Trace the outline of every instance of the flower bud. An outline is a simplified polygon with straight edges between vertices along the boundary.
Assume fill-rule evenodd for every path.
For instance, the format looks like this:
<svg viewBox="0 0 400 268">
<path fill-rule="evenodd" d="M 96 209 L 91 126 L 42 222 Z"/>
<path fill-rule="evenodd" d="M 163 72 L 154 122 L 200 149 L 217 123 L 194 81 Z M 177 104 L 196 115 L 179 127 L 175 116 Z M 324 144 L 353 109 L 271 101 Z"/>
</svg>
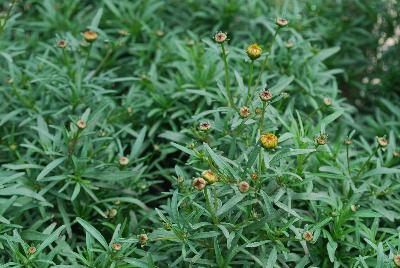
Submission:
<svg viewBox="0 0 400 268">
<path fill-rule="evenodd" d="M 258 107 L 255 109 L 255 113 L 258 115 L 262 114 L 263 111 L 262 108 Z"/>
<path fill-rule="evenodd" d="M 244 106 L 240 108 L 239 113 L 242 118 L 247 118 L 251 113 L 249 108 L 245 106 Z"/>
<path fill-rule="evenodd" d="M 316 139 L 316 143 L 319 145 L 325 145 L 327 143 L 328 139 L 327 140 L 328 136 L 325 134 L 321 133 Z"/>
<path fill-rule="evenodd" d="M 332 99 L 327 97 L 326 96 L 323 100 L 324 104 L 327 106 L 333 105 L 332 104 Z"/>
<path fill-rule="evenodd" d="M 400 151 L 394 151 L 393 153 L 393 157 L 398 158 L 400 157 Z"/>
<path fill-rule="evenodd" d="M 212 171 L 210 170 L 206 170 L 202 172 L 202 176 L 207 182 L 211 184 L 217 182 L 218 180 L 218 176 Z"/>
<path fill-rule="evenodd" d="M 31 246 L 28 248 L 28 253 L 31 254 L 32 254 L 36 253 L 37 249 L 35 248 L 37 247 Z"/>
<path fill-rule="evenodd" d="M 262 134 L 260 138 L 260 142 L 263 147 L 267 149 L 273 149 L 277 147 L 278 143 L 278 137 L 275 135 L 271 133 L 264 133 L 266 134 Z"/>
<path fill-rule="evenodd" d="M 271 100 L 272 98 L 272 94 L 269 90 L 265 89 L 264 90 L 260 92 L 259 96 L 261 100 L 265 102 Z"/>
<path fill-rule="evenodd" d="M 198 127 L 200 131 L 206 131 L 210 130 L 211 126 L 212 125 L 208 122 L 202 122 L 198 125 L 200 126 Z"/>
<path fill-rule="evenodd" d="M 207 183 L 203 178 L 195 178 L 193 181 L 192 185 L 198 190 L 199 190 L 199 191 L 204 189 Z"/>
<path fill-rule="evenodd" d="M 394 264 L 398 267 L 400 267 L 400 255 L 395 255 L 393 258 Z"/>
<path fill-rule="evenodd" d="M 87 125 L 86 126 L 86 122 L 82 119 L 80 119 L 76 122 L 76 126 L 77 125 L 79 129 L 85 129 Z"/>
<path fill-rule="evenodd" d="M 123 156 L 122 155 L 119 159 L 119 163 L 121 166 L 125 166 L 128 165 L 129 161 L 129 159 L 127 157 Z"/>
<path fill-rule="evenodd" d="M 307 241 L 312 241 L 313 239 L 313 234 L 309 231 L 305 231 L 303 234 L 303 239 Z"/>
<path fill-rule="evenodd" d="M 92 42 L 96 41 L 97 37 L 97 33 L 93 31 L 87 31 L 83 33 L 83 36 L 86 42 L 92 43 Z"/>
<path fill-rule="evenodd" d="M 108 213 L 108 217 L 110 218 L 114 218 L 117 214 L 117 210 L 114 208 L 112 208 Z"/>
<path fill-rule="evenodd" d="M 351 207 L 350 207 L 352 212 L 356 212 L 357 210 L 357 206 L 354 204 L 352 204 Z"/>
<path fill-rule="evenodd" d="M 385 148 L 386 148 L 388 144 L 388 140 L 384 137 L 377 137 L 377 141 L 380 147 Z"/>
<path fill-rule="evenodd" d="M 66 40 L 62 39 L 58 41 L 57 42 L 57 47 L 61 48 L 63 49 L 67 47 L 68 43 Z"/>
<path fill-rule="evenodd" d="M 287 26 L 289 22 L 288 21 L 287 19 L 281 18 L 277 18 L 275 23 L 276 23 L 277 26 L 281 28 L 282 27 L 283 27 Z"/>
<path fill-rule="evenodd" d="M 294 45 L 294 43 L 293 42 L 289 40 L 290 41 L 285 42 L 285 46 L 287 49 L 291 49 Z"/>
<path fill-rule="evenodd" d="M 140 244 L 143 246 L 147 244 L 148 238 L 147 234 L 140 234 L 139 239 Z"/>
<path fill-rule="evenodd" d="M 352 140 L 348 138 L 343 142 L 347 145 L 351 145 L 352 144 Z"/>
<path fill-rule="evenodd" d="M 249 185 L 246 181 L 243 181 L 239 183 L 238 186 L 240 192 L 244 193 L 248 191 L 250 186 Z"/>
<path fill-rule="evenodd" d="M 258 177 L 257 173 L 253 172 L 255 173 L 251 173 L 250 176 L 252 180 L 257 180 L 258 178 Z"/>
<path fill-rule="evenodd" d="M 214 41 L 218 43 L 224 43 L 227 39 L 227 33 L 225 32 L 220 31 L 218 32 L 214 35 Z"/>
<path fill-rule="evenodd" d="M 114 243 L 113 242 L 112 247 L 115 251 L 120 251 L 122 247 L 123 246 L 119 243 Z"/>
<path fill-rule="evenodd" d="M 248 57 L 252 60 L 255 60 L 261 56 L 262 50 L 260 46 L 256 43 L 249 45 L 247 49 L 247 53 Z"/>
<path fill-rule="evenodd" d="M 157 30 L 156 33 L 157 36 L 159 37 L 163 37 L 165 34 L 165 32 L 161 30 Z"/>
</svg>

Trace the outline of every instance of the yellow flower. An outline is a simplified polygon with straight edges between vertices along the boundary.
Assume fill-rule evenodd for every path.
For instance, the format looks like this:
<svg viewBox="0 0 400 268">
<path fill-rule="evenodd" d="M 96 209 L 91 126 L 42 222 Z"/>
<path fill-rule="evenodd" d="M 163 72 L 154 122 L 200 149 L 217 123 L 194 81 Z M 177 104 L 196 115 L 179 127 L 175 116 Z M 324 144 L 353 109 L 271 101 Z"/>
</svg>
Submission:
<svg viewBox="0 0 400 268">
<path fill-rule="evenodd" d="M 261 56 L 262 50 L 260 46 L 256 43 L 249 45 L 247 49 L 247 54 L 251 60 L 255 60 Z"/>
<path fill-rule="evenodd" d="M 260 138 L 260 141 L 263 147 L 267 149 L 273 149 L 277 147 L 278 143 L 278 137 L 275 135 L 271 133 L 264 133 L 266 134 L 262 134 Z"/>
<path fill-rule="evenodd" d="M 86 41 L 90 43 L 96 41 L 97 37 L 97 33 L 93 31 L 87 31 L 83 33 L 83 36 L 85 40 Z"/>
<path fill-rule="evenodd" d="M 215 173 L 210 170 L 206 170 L 202 172 L 202 176 L 207 182 L 211 184 L 216 182 L 218 181 L 218 177 Z"/>
</svg>

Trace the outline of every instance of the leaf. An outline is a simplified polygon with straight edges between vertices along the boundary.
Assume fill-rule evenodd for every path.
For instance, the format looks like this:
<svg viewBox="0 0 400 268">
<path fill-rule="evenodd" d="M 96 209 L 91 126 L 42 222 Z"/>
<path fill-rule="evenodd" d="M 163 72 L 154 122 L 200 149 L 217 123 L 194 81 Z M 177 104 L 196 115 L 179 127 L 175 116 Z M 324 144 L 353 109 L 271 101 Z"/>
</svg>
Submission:
<svg viewBox="0 0 400 268">
<path fill-rule="evenodd" d="M 292 156 L 298 155 L 311 153 L 316 151 L 316 149 L 287 149 L 289 150 L 284 150 L 280 151 L 273 156 L 270 160 L 270 164 L 274 163 L 282 159 Z"/>
<path fill-rule="evenodd" d="M 65 157 L 64 157 L 54 160 L 47 165 L 39 174 L 36 180 L 39 181 L 42 179 L 49 173 L 59 165 L 67 158 Z"/>
<path fill-rule="evenodd" d="M 183 146 L 173 142 L 171 142 L 171 145 L 184 152 L 190 155 L 197 157 L 196 153 L 193 151 Z"/>
<path fill-rule="evenodd" d="M 145 136 L 147 128 L 148 127 L 143 127 L 138 135 L 134 144 L 132 148 L 131 157 L 133 159 L 135 159 L 138 155 L 139 157 L 140 151 L 141 153 L 143 143 Z"/>
<path fill-rule="evenodd" d="M 382 175 L 386 175 L 400 173 L 400 169 L 394 168 L 379 167 L 379 168 L 374 169 L 369 171 L 364 174 L 363 174 L 361 178 L 365 178 L 373 176 Z"/>
<path fill-rule="evenodd" d="M 277 251 L 275 247 L 272 248 L 274 249 L 272 249 L 268 258 L 268 259 L 266 267 L 272 267 L 270 268 L 274 267 L 275 264 L 277 260 Z"/>
<path fill-rule="evenodd" d="M 329 241 L 327 244 L 327 250 L 330 261 L 333 263 L 335 258 L 335 252 L 337 248 L 337 243 L 333 241 Z"/>
<path fill-rule="evenodd" d="M 38 254 L 39 253 L 53 242 L 58 238 L 60 234 L 65 228 L 65 226 L 63 225 L 58 228 L 43 241 L 37 249 L 37 252 L 34 254 Z"/>
<path fill-rule="evenodd" d="M 218 209 L 216 214 L 217 216 L 221 216 L 223 214 L 227 212 L 231 209 L 244 198 L 245 195 L 239 194 L 233 197 L 221 207 Z"/>
<path fill-rule="evenodd" d="M 90 28 L 93 29 L 97 29 L 99 25 L 103 12 L 103 8 L 99 8 L 96 14 L 92 20 L 91 25 L 90 23 Z"/>
<path fill-rule="evenodd" d="M 105 250 L 108 250 L 108 245 L 105 239 L 98 230 L 94 228 L 94 227 L 84 220 L 78 217 L 77 219 L 76 217 L 77 222 L 92 236 L 103 246 Z"/>
<path fill-rule="evenodd" d="M 319 61 L 324 61 L 326 59 L 330 57 L 336 53 L 340 50 L 340 47 L 334 47 L 330 48 L 327 48 L 320 51 L 314 58 L 315 59 Z"/>
</svg>

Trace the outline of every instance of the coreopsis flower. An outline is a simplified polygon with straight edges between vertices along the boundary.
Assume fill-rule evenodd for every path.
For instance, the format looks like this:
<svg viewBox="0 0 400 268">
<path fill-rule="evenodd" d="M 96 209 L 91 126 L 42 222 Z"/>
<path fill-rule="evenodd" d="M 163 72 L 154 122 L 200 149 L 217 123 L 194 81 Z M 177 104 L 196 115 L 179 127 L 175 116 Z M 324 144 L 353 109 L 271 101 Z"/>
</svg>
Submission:
<svg viewBox="0 0 400 268">
<path fill-rule="evenodd" d="M 129 159 L 127 157 L 123 156 L 122 155 L 119 159 L 119 163 L 121 166 L 125 166 L 128 165 L 129 161 Z"/>
<path fill-rule="evenodd" d="M 198 125 L 200 126 L 198 127 L 200 131 L 206 131 L 210 130 L 211 126 L 212 125 L 208 122 L 202 122 Z"/>
<path fill-rule="evenodd" d="M 319 145 L 324 145 L 326 144 L 328 140 L 328 136 L 326 134 L 322 133 L 316 138 L 316 143 Z"/>
<path fill-rule="evenodd" d="M 257 173 L 254 172 L 250 174 L 251 179 L 253 180 L 257 180 L 258 176 Z"/>
<path fill-rule="evenodd" d="M 114 243 L 113 242 L 112 247 L 115 251 L 120 251 L 122 247 L 123 246 L 119 243 Z"/>
<path fill-rule="evenodd" d="M 63 49 L 67 47 L 68 43 L 66 40 L 62 39 L 60 40 L 58 40 L 57 43 L 57 47 L 61 48 Z"/>
<path fill-rule="evenodd" d="M 220 31 L 218 32 L 214 35 L 214 41 L 218 43 L 224 43 L 227 39 L 227 33 L 225 32 Z"/>
<path fill-rule="evenodd" d="M 31 254 L 32 254 L 36 253 L 37 249 L 35 248 L 37 247 L 31 246 L 28 248 L 28 253 Z"/>
<path fill-rule="evenodd" d="M 278 137 L 275 135 L 271 133 L 264 133 L 266 134 L 262 134 L 260 138 L 260 142 L 263 147 L 267 149 L 273 149 L 277 147 L 278 143 Z"/>
<path fill-rule="evenodd" d="M 393 258 L 394 264 L 398 267 L 400 267 L 400 255 L 395 255 Z"/>
<path fill-rule="evenodd" d="M 246 51 L 248 56 L 251 60 L 255 60 L 260 57 L 262 53 L 262 49 L 261 48 L 257 43 L 253 43 L 247 47 L 247 51 Z"/>
<path fill-rule="evenodd" d="M 110 218 L 114 218 L 117 214 L 117 210 L 114 208 L 112 208 L 108 213 L 108 217 Z"/>
<path fill-rule="evenodd" d="M 303 239 L 307 241 L 312 241 L 313 239 L 313 234 L 309 231 L 305 231 L 303 234 Z"/>
<path fill-rule="evenodd" d="M 239 183 L 238 186 L 240 192 L 244 193 L 248 191 L 250 187 L 248 183 L 245 181 L 243 181 Z"/>
<path fill-rule="evenodd" d="M 356 212 L 357 210 L 357 206 L 354 204 L 352 204 L 351 207 L 350 207 L 352 212 Z"/>
<path fill-rule="evenodd" d="M 273 97 L 271 92 L 267 89 L 264 89 L 264 90 L 260 92 L 259 96 L 262 101 L 267 102 L 265 101 L 270 101 L 272 98 Z"/>
<path fill-rule="evenodd" d="M 251 113 L 249 108 L 245 106 L 244 106 L 240 108 L 239 113 L 242 118 L 247 118 Z"/>
<path fill-rule="evenodd" d="M 86 124 L 85 120 L 81 119 L 79 119 L 76 123 L 77 127 L 80 129 L 85 129 L 87 125 Z"/>
<path fill-rule="evenodd" d="M 98 35 L 97 34 L 95 31 L 87 31 L 83 33 L 83 36 L 86 42 L 92 43 L 92 42 L 96 41 Z"/>
<path fill-rule="evenodd" d="M 195 178 L 193 181 L 192 185 L 198 190 L 199 190 L 199 191 L 204 189 L 207 183 L 203 178 Z"/>
<path fill-rule="evenodd" d="M 139 239 L 140 244 L 143 246 L 147 244 L 148 238 L 147 234 L 140 234 Z"/>
<path fill-rule="evenodd" d="M 332 104 L 332 99 L 327 97 L 326 96 L 323 100 L 324 104 L 327 106 L 333 105 Z"/>
<path fill-rule="evenodd" d="M 384 137 L 377 137 L 377 141 L 380 147 L 385 148 L 386 148 L 388 144 L 388 140 Z"/>
<path fill-rule="evenodd" d="M 202 175 L 202 176 L 207 182 L 211 184 L 217 182 L 218 180 L 218 175 L 216 174 L 211 170 L 207 170 L 203 171 L 201 175 Z"/>
<path fill-rule="evenodd" d="M 281 18 L 277 18 L 275 22 L 278 27 L 284 27 L 288 25 L 288 23 L 289 23 L 287 19 Z"/>
</svg>

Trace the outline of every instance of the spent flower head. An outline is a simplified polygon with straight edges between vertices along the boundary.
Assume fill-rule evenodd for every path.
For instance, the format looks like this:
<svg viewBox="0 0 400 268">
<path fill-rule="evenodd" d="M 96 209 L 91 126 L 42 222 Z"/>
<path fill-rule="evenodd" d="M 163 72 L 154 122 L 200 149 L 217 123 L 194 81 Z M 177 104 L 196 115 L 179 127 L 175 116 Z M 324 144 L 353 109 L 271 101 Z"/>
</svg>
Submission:
<svg viewBox="0 0 400 268">
<path fill-rule="evenodd" d="M 265 101 L 269 101 L 271 100 L 273 96 L 271 92 L 267 89 L 264 89 L 264 90 L 260 92 L 259 96 L 262 101 L 267 102 Z"/>
<path fill-rule="evenodd" d="M 244 106 L 240 108 L 239 113 L 242 118 L 246 118 L 251 115 L 250 109 L 246 106 Z"/>
<path fill-rule="evenodd" d="M 377 137 L 377 141 L 379 146 L 382 148 L 386 148 L 389 142 L 388 141 L 386 138 L 387 137 Z"/>
<path fill-rule="evenodd" d="M 317 144 L 320 145 L 325 145 L 327 143 L 328 139 L 328 135 L 324 133 L 320 133 L 320 135 L 315 138 L 317 139 L 315 139 Z"/>
<path fill-rule="evenodd" d="M 312 241 L 313 239 L 313 234 L 309 231 L 305 231 L 303 234 L 303 239 L 307 241 Z"/>
<path fill-rule="evenodd" d="M 129 161 L 129 159 L 127 157 L 123 156 L 122 155 L 119 159 L 119 163 L 121 166 L 125 166 L 128 165 Z"/>
<path fill-rule="evenodd" d="M 112 247 L 115 251 L 120 251 L 122 247 L 123 246 L 119 243 L 114 243 L 113 242 Z"/>
<path fill-rule="evenodd" d="M 148 241 L 148 237 L 147 234 L 143 233 L 144 234 L 140 234 L 139 239 L 139 241 L 141 245 L 142 246 L 146 245 Z"/>
<path fill-rule="evenodd" d="M 332 104 L 332 99 L 328 97 L 325 97 L 323 100 L 324 104 L 327 106 L 331 106 Z"/>
<path fill-rule="evenodd" d="M 248 191 L 250 187 L 248 183 L 245 181 L 243 181 L 239 183 L 238 186 L 240 192 L 244 193 Z"/>
<path fill-rule="evenodd" d="M 398 254 L 394 256 L 393 259 L 394 264 L 398 267 L 400 267 L 400 254 Z"/>
<path fill-rule="evenodd" d="M 28 253 L 31 254 L 32 254 L 36 253 L 37 249 L 35 248 L 37 247 L 31 246 L 28 248 Z"/>
<path fill-rule="evenodd" d="M 223 43 L 228 40 L 228 37 L 226 32 L 218 31 L 220 32 L 217 32 L 214 36 L 214 41 L 218 43 Z"/>
<path fill-rule="evenodd" d="M 76 126 L 77 125 L 79 129 L 85 129 L 87 125 L 86 126 L 86 121 L 82 119 L 80 119 L 76 122 Z"/>
<path fill-rule="evenodd" d="M 288 25 L 289 21 L 287 19 L 281 18 L 277 18 L 275 22 L 278 27 L 284 27 Z"/>
<path fill-rule="evenodd" d="M 61 39 L 57 41 L 57 47 L 61 48 L 63 49 L 67 47 L 68 43 L 65 39 Z"/>
<path fill-rule="evenodd" d="M 200 131 L 206 131 L 210 130 L 211 126 L 212 125 L 208 122 L 202 122 L 198 125 L 200 126 L 198 127 Z"/>
<path fill-rule="evenodd" d="M 200 191 L 201 190 L 203 190 L 207 184 L 207 183 L 203 178 L 199 177 L 200 178 L 195 178 L 192 183 L 193 187 Z"/>
</svg>

